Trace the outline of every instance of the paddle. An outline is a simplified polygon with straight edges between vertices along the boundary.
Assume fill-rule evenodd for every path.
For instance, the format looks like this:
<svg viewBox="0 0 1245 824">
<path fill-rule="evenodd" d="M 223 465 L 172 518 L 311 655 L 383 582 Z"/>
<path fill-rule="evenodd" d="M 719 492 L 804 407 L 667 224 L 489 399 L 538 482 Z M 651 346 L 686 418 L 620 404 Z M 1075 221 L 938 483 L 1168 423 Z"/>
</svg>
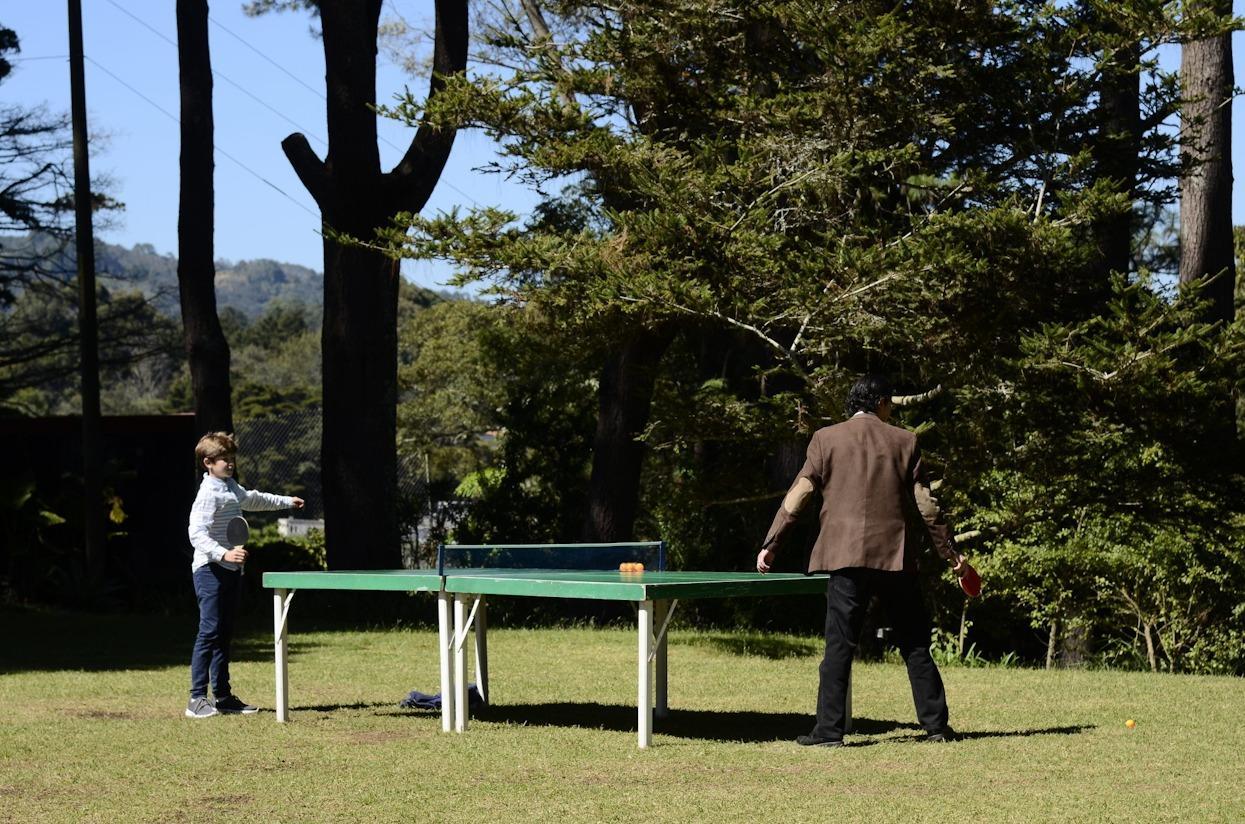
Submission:
<svg viewBox="0 0 1245 824">
<path fill-rule="evenodd" d="M 240 516 L 236 516 L 228 522 L 226 529 L 226 538 L 230 546 L 235 549 L 242 549 L 249 538 L 249 525 L 245 518 Z"/>
<path fill-rule="evenodd" d="M 979 575 L 975 569 L 967 561 L 963 561 L 964 571 L 959 577 L 960 586 L 968 597 L 974 598 L 980 595 L 982 583 Z"/>
</svg>

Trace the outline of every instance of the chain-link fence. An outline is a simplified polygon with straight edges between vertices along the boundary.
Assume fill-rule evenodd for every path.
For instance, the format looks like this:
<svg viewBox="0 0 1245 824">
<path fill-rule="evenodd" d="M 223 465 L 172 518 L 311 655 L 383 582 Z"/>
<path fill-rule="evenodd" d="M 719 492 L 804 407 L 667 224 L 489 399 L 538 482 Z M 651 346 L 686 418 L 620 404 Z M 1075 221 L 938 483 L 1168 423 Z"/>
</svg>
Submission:
<svg viewBox="0 0 1245 824">
<path fill-rule="evenodd" d="M 235 421 L 235 435 L 239 444 L 238 480 L 244 487 L 275 493 L 297 495 L 305 500 L 305 508 L 296 514 L 299 519 L 324 519 L 324 503 L 320 472 L 322 431 L 321 409 L 315 408 L 297 412 Z M 434 533 L 443 534 L 448 513 L 445 505 L 434 505 L 429 499 L 426 459 L 416 456 L 399 454 L 397 464 L 397 499 L 394 503 L 402 532 L 403 564 L 409 567 L 418 566 Z M 261 523 L 291 514 L 286 512 L 257 518 Z"/>
</svg>

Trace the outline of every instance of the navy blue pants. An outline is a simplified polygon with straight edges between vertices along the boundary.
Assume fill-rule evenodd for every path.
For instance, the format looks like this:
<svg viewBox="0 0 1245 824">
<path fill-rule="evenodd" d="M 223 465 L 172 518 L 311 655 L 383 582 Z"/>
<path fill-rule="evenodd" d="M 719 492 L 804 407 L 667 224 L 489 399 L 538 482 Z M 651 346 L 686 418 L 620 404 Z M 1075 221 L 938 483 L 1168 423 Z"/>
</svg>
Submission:
<svg viewBox="0 0 1245 824">
<path fill-rule="evenodd" d="M 824 657 L 820 669 L 816 723 L 811 735 L 823 739 L 842 739 L 846 720 L 846 701 L 852 661 L 862 631 L 867 608 L 872 595 L 877 594 L 887 608 L 894 633 L 893 639 L 907 667 L 918 722 L 927 732 L 940 732 L 947 726 L 948 713 L 943 682 L 930 653 L 931 629 L 915 574 L 848 567 L 831 573 L 828 582 Z"/>
<path fill-rule="evenodd" d="M 218 699 L 232 694 L 230 684 L 229 661 L 235 618 L 240 603 L 241 585 L 241 573 L 209 562 L 193 572 L 193 581 L 199 607 L 199 627 L 192 654 L 190 695 L 192 699 L 206 696 L 210 677 L 213 695 Z"/>
</svg>

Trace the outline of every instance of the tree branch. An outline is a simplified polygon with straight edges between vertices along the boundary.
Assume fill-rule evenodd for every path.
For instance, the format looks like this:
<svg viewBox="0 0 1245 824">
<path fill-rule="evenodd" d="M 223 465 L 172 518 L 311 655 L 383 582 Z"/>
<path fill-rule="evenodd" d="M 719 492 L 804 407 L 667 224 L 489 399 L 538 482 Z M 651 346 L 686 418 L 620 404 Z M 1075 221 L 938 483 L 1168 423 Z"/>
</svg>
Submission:
<svg viewBox="0 0 1245 824">
<path fill-rule="evenodd" d="M 316 154 L 303 134 L 293 133 L 285 138 L 280 145 L 300 180 L 323 212 L 326 206 L 330 178 L 324 163 Z"/>
</svg>

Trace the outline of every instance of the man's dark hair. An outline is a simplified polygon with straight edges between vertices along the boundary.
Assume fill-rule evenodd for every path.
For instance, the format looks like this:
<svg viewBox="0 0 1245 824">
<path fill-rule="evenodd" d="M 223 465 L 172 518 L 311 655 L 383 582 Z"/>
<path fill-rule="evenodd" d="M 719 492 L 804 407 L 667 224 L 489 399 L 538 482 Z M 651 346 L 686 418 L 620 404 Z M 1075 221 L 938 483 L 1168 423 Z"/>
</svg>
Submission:
<svg viewBox="0 0 1245 824">
<path fill-rule="evenodd" d="M 848 418 L 860 411 L 875 413 L 883 400 L 889 400 L 892 395 L 892 385 L 888 378 L 879 374 L 866 374 L 858 379 L 849 392 L 846 405 Z"/>
</svg>

